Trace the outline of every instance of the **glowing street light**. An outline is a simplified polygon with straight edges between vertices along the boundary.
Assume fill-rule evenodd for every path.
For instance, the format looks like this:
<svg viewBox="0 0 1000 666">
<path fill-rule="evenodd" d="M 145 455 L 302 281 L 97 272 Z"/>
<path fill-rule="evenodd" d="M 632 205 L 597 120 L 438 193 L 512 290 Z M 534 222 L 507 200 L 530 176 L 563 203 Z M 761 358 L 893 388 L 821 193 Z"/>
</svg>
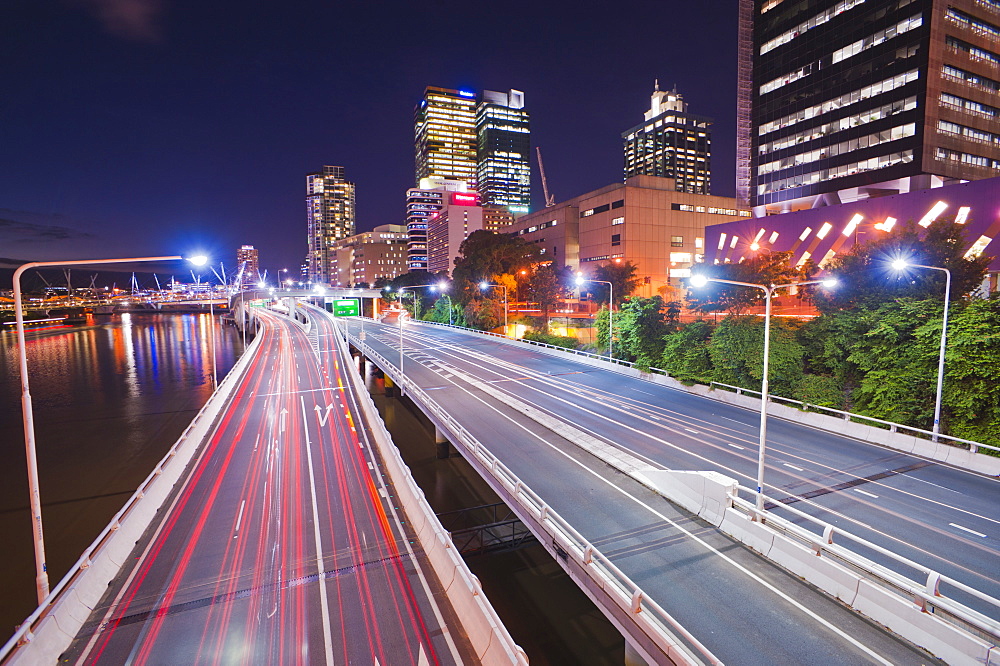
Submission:
<svg viewBox="0 0 1000 666">
<path fill-rule="evenodd" d="M 762 379 L 759 436 L 757 487 L 757 496 L 756 505 L 758 510 L 763 510 L 764 504 L 763 485 L 766 443 L 767 413 L 767 406 L 769 386 L 769 358 L 771 303 L 774 292 L 780 289 L 819 284 L 829 288 L 835 287 L 838 283 L 836 279 L 815 280 L 778 285 L 764 285 L 709 277 L 702 275 L 694 275 L 689 280 L 689 285 L 696 288 L 704 287 L 708 282 L 714 282 L 761 289 L 765 294 L 765 322 Z"/>
<path fill-rule="evenodd" d="M 947 330 L 950 297 L 951 273 L 948 268 L 930 266 L 910 263 L 901 258 L 893 261 L 890 266 L 899 273 L 909 267 L 943 271 L 946 275 L 942 330 L 940 344 L 934 418 L 932 430 L 932 441 L 937 442 L 940 434 L 940 420 L 945 359 Z"/>
<path fill-rule="evenodd" d="M 153 257 L 35 262 L 26 263 L 16 269 L 13 276 L 13 284 L 17 342 L 22 396 L 22 412 L 28 475 L 29 495 L 29 503 L 32 516 L 34 549 L 36 572 L 36 591 L 38 603 L 42 603 L 49 593 L 49 584 L 45 554 L 43 529 L 37 467 L 36 444 L 26 354 L 20 280 L 21 276 L 26 270 L 39 267 L 168 261 L 184 259 L 180 256 Z M 193 265 L 204 265 L 208 261 L 206 257 L 200 255 L 188 259 Z"/>
<path fill-rule="evenodd" d="M 609 288 L 609 322 L 608 355 L 608 360 L 613 362 L 613 284 L 609 281 L 590 279 L 585 279 L 582 275 L 578 274 L 576 278 L 576 284 L 578 287 L 587 282 L 608 284 Z"/>
</svg>

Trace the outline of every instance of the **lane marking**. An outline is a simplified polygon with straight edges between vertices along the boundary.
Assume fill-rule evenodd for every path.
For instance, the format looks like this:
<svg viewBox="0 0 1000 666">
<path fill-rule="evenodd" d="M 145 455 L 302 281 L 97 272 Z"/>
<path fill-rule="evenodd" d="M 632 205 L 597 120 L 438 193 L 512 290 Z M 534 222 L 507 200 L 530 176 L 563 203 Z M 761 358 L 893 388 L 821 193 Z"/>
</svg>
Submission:
<svg viewBox="0 0 1000 666">
<path fill-rule="evenodd" d="M 744 448 L 745 447 L 736 444 L 727 442 L 727 445 L 732 448 L 738 449 L 739 450 L 743 450 Z"/>
<path fill-rule="evenodd" d="M 242 516 L 244 511 L 246 500 L 242 500 L 235 529 L 236 532 L 238 533 L 241 524 Z M 234 534 L 234 540 L 238 536 Z"/>
<path fill-rule="evenodd" d="M 869 497 L 877 499 L 879 496 L 875 494 L 869 492 L 858 488 L 853 489 L 859 493 Z"/>
<path fill-rule="evenodd" d="M 686 431 L 695 434 L 701 434 L 697 431 L 689 428 L 685 428 Z"/>
<path fill-rule="evenodd" d="M 308 431 L 308 421 L 304 398 L 300 396 L 302 409 L 310 487 L 313 516 L 314 534 L 317 552 L 317 568 L 320 579 L 320 595 L 326 665 L 334 665 L 330 612 L 325 579 L 325 567 L 321 536 L 314 468 Z"/>
<path fill-rule="evenodd" d="M 982 538 L 987 538 L 987 535 L 973 530 L 969 528 L 959 525 L 955 523 L 949 523 L 949 525 L 958 529 Z"/>
<path fill-rule="evenodd" d="M 801 472 L 805 471 L 803 468 L 792 465 L 788 463 L 783 463 L 783 466 L 790 468 L 797 471 Z"/>
</svg>

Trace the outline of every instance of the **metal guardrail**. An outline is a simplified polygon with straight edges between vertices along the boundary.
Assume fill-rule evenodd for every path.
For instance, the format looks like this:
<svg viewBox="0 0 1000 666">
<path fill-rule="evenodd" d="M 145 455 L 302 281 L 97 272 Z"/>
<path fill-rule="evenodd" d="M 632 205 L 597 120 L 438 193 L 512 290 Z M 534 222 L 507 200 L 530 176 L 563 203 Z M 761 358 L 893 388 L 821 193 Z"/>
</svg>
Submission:
<svg viewBox="0 0 1000 666">
<path fill-rule="evenodd" d="M 679 657 L 676 636 L 681 636 L 688 646 L 682 650 L 688 664 L 701 663 L 692 660 L 688 650 L 699 653 L 709 664 L 722 664 L 720 660 L 665 610 L 651 598 L 607 557 L 584 537 L 567 521 L 545 503 L 544 499 L 523 482 L 496 456 L 414 383 L 400 376 L 398 368 L 354 336 L 350 336 L 353 343 L 368 356 L 378 362 L 407 393 L 418 397 L 422 405 L 431 411 L 458 439 L 452 444 L 460 444 L 479 461 L 506 490 L 522 509 L 545 529 L 555 545 L 578 562 L 584 571 L 623 608 L 628 609 L 636 620 L 663 651 Z"/>
<path fill-rule="evenodd" d="M 819 528 L 817 533 L 769 511 L 756 508 L 756 490 L 737 485 L 737 493 L 729 495 L 734 507 L 756 520 L 761 520 L 811 549 L 819 556 L 825 554 L 871 576 L 884 587 L 894 590 L 916 603 L 924 610 L 949 619 L 963 629 L 973 628 L 994 642 L 1000 641 L 1000 622 L 941 594 L 941 586 L 946 585 L 985 602 L 1000 611 L 1000 601 L 970 586 L 864 539 L 772 498 L 764 498 Z M 909 578 L 833 542 L 835 537 L 841 537 L 887 558 L 919 575 L 923 582 Z M 743 491 L 752 499 L 747 500 L 738 496 Z"/>
<path fill-rule="evenodd" d="M 901 431 L 918 434 L 922 438 L 930 440 L 933 436 L 933 432 L 922 429 L 876 418 L 817 405 L 775 395 L 769 394 L 769 401 L 800 405 L 809 411 L 818 410 L 834 414 L 846 420 L 858 419 L 885 426 L 891 432 Z M 487 331 L 423 320 L 415 320 L 422 324 L 438 326 L 505 339 L 511 342 L 517 342 L 542 347 L 606 362 L 629 368 L 635 368 L 635 363 L 619 359 L 610 359 L 605 355 L 519 338 L 512 338 L 508 336 Z M 1000 453 L 1000 447 L 942 434 L 938 434 L 938 439 L 948 440 L 948 444 L 977 453 L 980 448 Z M 739 394 L 747 394 L 759 396 L 761 392 L 717 382 L 710 382 L 709 389 L 718 386 L 731 390 Z M 650 366 L 645 372 L 670 377 L 668 371 Z"/>
<path fill-rule="evenodd" d="M 112 540 L 128 518 L 135 512 L 153 484 L 161 478 L 165 467 L 173 461 L 193 430 L 201 426 L 206 413 L 215 407 L 217 397 L 226 395 L 233 383 L 239 381 L 261 342 L 262 336 L 257 335 L 247 349 L 199 411 L 164 457 L 137 489 L 70 569 L 0 650 L 0 661 L 4 660 L 16 650 L 29 645 L 34 638 L 32 630 L 59 601 L 62 593 L 91 567 L 92 561 L 101 556 L 102 551 Z"/>
<path fill-rule="evenodd" d="M 769 394 L 768 401 L 783 404 L 797 405 L 802 409 L 808 411 L 820 411 L 838 416 L 847 421 L 857 419 L 884 426 L 890 432 L 900 432 L 917 433 L 930 439 L 934 434 L 930 431 L 885 420 L 783 397 Z M 937 437 L 958 448 L 966 449 L 975 454 L 979 448 L 1000 452 L 1000 447 L 942 434 Z M 761 397 L 760 391 L 739 387 L 718 382 L 710 382 L 710 389 L 718 386 L 732 391 L 739 395 L 747 394 Z"/>
</svg>

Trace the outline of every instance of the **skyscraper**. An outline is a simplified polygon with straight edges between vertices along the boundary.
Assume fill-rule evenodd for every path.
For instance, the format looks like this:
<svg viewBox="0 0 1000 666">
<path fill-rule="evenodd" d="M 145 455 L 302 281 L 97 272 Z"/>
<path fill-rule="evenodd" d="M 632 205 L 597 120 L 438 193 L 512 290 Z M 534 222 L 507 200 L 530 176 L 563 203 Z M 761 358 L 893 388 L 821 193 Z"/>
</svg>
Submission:
<svg viewBox="0 0 1000 666">
<path fill-rule="evenodd" d="M 900 193 L 1000 175 L 1000 2 L 996 0 L 902 0 L 877 2 L 861 0 L 819 0 L 808 5 L 777 0 L 740 0 L 740 45 L 738 105 L 737 187 L 739 197 L 749 201 L 757 216 Z"/>
<path fill-rule="evenodd" d="M 471 187 L 475 188 L 477 151 L 476 144 L 476 96 L 474 92 L 432 87 L 427 87 L 421 100 L 415 110 L 415 182 L 419 183 L 421 179 L 435 176 L 450 180 L 464 181 Z"/>
<path fill-rule="evenodd" d="M 324 166 L 322 172 L 307 174 L 306 189 L 307 222 L 308 232 L 307 276 L 310 281 L 328 284 L 335 278 L 336 253 L 333 248 L 336 242 L 355 233 L 356 214 L 355 207 L 355 184 L 345 180 L 344 168 L 339 166 Z"/>
<path fill-rule="evenodd" d="M 457 180 L 449 180 L 439 177 L 427 177 L 420 180 L 419 187 L 407 190 L 406 203 L 406 227 L 408 236 L 407 251 L 407 268 L 411 271 L 426 271 L 428 267 L 428 221 L 441 211 L 449 202 L 450 193 L 468 193 L 468 187 L 465 181 Z M 475 198 L 475 193 L 469 193 Z"/>
<path fill-rule="evenodd" d="M 661 91 L 657 82 L 651 97 L 651 107 L 644 114 L 644 122 L 622 133 L 624 144 L 624 175 L 626 179 L 638 175 L 675 178 L 677 191 L 700 194 L 710 194 L 711 126 L 713 121 L 709 118 L 687 114 L 687 105 L 677 90 Z"/>
<path fill-rule="evenodd" d="M 484 204 L 505 207 L 513 214 L 528 213 L 530 205 L 530 137 L 529 114 L 524 108 L 524 93 L 513 89 L 506 93 L 487 90 L 483 92 L 476 114 L 477 154 L 477 188 Z"/>
<path fill-rule="evenodd" d="M 241 277 L 240 282 L 240 286 L 244 288 L 251 287 L 255 287 L 259 279 L 259 261 L 257 249 L 251 245 L 243 245 L 237 251 L 237 269 Z"/>
</svg>

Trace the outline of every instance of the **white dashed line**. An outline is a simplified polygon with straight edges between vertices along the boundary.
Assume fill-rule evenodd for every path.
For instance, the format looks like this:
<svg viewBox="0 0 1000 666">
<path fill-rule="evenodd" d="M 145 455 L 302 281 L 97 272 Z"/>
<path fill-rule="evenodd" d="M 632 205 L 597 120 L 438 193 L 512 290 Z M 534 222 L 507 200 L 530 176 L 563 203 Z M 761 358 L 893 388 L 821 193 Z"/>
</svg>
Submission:
<svg viewBox="0 0 1000 666">
<path fill-rule="evenodd" d="M 695 434 L 699 434 L 699 432 L 698 431 L 687 428 L 685 428 L 686 431 Z"/>
<path fill-rule="evenodd" d="M 745 448 L 742 446 L 731 443 L 727 443 L 728 445 L 729 446 L 736 449 L 742 450 Z"/>
<path fill-rule="evenodd" d="M 876 500 L 879 496 L 875 494 L 856 488 L 854 490 L 859 493 L 867 496 L 872 498 L 876 498 Z"/>
<path fill-rule="evenodd" d="M 804 472 L 804 469 L 787 463 L 783 463 L 784 466 L 800 472 Z"/>
<path fill-rule="evenodd" d="M 982 538 L 987 538 L 987 535 L 954 523 L 949 523 L 949 525 L 958 529 L 969 533 Z"/>
</svg>

